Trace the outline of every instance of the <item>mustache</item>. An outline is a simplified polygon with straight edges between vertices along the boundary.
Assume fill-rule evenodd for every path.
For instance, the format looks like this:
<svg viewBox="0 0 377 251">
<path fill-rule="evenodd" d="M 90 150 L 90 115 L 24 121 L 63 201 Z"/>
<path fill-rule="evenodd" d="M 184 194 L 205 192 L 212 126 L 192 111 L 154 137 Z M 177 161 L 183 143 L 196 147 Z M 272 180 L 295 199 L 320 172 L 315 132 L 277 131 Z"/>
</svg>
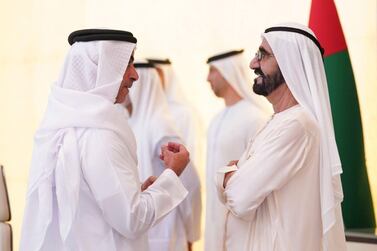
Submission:
<svg viewBox="0 0 377 251">
<path fill-rule="evenodd" d="M 263 77 L 266 75 L 262 72 L 261 68 L 256 68 L 254 71 L 254 73 L 257 75 L 259 75 Z"/>
</svg>

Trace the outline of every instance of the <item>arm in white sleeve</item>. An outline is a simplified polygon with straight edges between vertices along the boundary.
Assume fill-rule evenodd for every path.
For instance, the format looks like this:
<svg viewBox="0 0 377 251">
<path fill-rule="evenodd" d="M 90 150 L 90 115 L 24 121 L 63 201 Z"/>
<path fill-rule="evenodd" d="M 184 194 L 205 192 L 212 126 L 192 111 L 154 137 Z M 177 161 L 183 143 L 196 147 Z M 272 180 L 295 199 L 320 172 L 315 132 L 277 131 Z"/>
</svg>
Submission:
<svg viewBox="0 0 377 251">
<path fill-rule="evenodd" d="M 115 133 L 105 130 L 93 130 L 88 138 L 84 152 L 86 152 L 86 158 L 83 158 L 83 170 L 85 179 L 95 198 L 107 222 L 118 232 L 128 238 L 136 238 L 147 231 L 155 222 L 175 208 L 187 196 L 187 191 L 175 173 L 171 170 L 165 170 L 151 186 L 142 193 L 141 190 L 136 161 L 125 142 L 121 141 Z"/>
<path fill-rule="evenodd" d="M 238 169 L 229 180 L 223 192 L 223 200 L 228 208 L 235 216 L 249 221 L 253 220 L 256 211 L 268 195 L 274 191 L 279 189 L 285 184 L 304 166 L 308 150 L 311 146 L 311 137 L 298 121 L 292 121 L 278 134 L 270 135 L 248 160 L 238 167 Z"/>
</svg>

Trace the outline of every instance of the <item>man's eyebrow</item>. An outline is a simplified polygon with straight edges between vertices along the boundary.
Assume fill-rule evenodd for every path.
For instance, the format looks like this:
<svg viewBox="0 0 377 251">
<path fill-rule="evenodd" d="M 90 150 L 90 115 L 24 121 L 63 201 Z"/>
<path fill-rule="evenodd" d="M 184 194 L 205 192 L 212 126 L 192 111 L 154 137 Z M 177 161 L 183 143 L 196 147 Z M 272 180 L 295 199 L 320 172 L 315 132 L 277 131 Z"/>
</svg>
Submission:
<svg viewBox="0 0 377 251">
<path fill-rule="evenodd" d="M 266 49 L 264 47 L 260 46 L 259 49 L 260 51 L 264 53 L 268 53 Z"/>
</svg>

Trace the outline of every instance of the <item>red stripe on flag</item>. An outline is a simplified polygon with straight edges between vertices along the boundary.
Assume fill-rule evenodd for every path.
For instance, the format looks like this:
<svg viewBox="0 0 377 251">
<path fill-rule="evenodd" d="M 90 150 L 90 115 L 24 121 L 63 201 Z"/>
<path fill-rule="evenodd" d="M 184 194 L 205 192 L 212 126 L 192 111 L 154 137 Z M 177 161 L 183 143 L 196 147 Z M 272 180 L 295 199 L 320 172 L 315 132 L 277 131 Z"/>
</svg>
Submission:
<svg viewBox="0 0 377 251">
<path fill-rule="evenodd" d="M 310 13 L 309 26 L 314 32 L 321 45 L 325 50 L 325 56 L 326 56 L 345 50 L 347 47 L 344 36 L 341 26 L 339 18 L 337 13 L 335 4 L 333 0 L 312 0 L 311 10 Z"/>
</svg>

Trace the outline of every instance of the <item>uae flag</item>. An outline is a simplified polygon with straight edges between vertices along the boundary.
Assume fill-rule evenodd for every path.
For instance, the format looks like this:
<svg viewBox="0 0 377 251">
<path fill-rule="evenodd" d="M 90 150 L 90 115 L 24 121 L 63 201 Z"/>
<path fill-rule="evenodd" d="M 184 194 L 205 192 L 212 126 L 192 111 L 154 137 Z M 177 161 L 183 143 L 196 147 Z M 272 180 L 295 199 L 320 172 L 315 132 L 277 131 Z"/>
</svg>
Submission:
<svg viewBox="0 0 377 251">
<path fill-rule="evenodd" d="M 334 1 L 332 0 L 312 0 L 310 15 L 309 26 L 314 32 L 325 50 L 324 61 L 328 84 L 333 119 L 337 144 L 343 168 L 343 173 L 341 176 L 344 195 L 344 200 L 342 204 L 343 217 L 346 229 L 365 228 L 375 228 L 375 220 L 374 213 L 366 167 L 361 119 L 357 93 L 354 77 L 347 47 Z"/>
</svg>

